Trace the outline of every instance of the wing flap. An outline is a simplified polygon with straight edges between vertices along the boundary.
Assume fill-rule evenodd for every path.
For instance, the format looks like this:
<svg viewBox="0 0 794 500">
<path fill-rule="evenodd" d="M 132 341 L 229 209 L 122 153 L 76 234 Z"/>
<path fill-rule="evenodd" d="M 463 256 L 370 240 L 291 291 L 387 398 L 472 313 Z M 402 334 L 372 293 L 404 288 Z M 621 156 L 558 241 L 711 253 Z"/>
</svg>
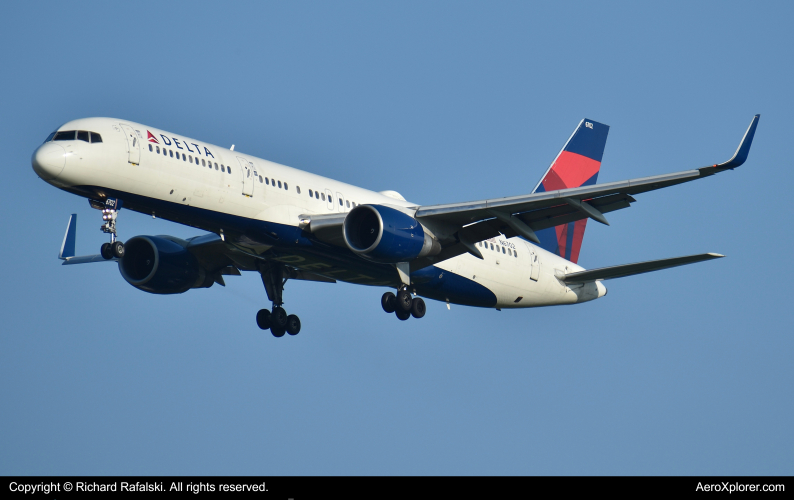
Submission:
<svg viewBox="0 0 794 500">
<path fill-rule="evenodd" d="M 624 277 L 690 264 L 724 257 L 724 255 L 712 253 L 694 255 L 628 264 L 583 271 L 565 275 L 557 278 L 567 284 L 584 283 Z"/>
</svg>

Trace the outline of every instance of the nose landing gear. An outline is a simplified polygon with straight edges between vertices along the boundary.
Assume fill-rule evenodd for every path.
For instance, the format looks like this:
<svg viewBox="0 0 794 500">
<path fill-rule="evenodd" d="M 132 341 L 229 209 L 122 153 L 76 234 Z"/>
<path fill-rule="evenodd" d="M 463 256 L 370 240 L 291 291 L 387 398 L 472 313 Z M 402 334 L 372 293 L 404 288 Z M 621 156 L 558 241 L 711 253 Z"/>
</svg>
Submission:
<svg viewBox="0 0 794 500">
<path fill-rule="evenodd" d="M 276 337 L 283 337 L 285 333 L 295 336 L 301 331 L 301 322 L 297 315 L 288 315 L 283 307 L 283 289 L 287 279 L 282 265 L 274 263 L 261 264 L 259 269 L 268 297 L 273 303 L 272 311 L 267 309 L 260 309 L 256 316 L 257 325 L 263 330 L 270 329 L 272 334 Z"/>
<path fill-rule="evenodd" d="M 116 219 L 118 215 L 118 211 L 121 209 L 122 201 L 114 198 L 108 198 L 105 202 L 104 208 L 102 208 L 102 218 L 104 222 L 100 229 L 105 233 L 110 234 L 111 241 L 102 245 L 100 250 L 101 256 L 107 260 L 114 258 L 121 259 L 124 255 L 124 246 L 123 242 L 117 240 L 116 223 Z M 100 209 L 101 205 L 95 207 L 95 202 L 91 202 L 91 206 Z"/>
</svg>

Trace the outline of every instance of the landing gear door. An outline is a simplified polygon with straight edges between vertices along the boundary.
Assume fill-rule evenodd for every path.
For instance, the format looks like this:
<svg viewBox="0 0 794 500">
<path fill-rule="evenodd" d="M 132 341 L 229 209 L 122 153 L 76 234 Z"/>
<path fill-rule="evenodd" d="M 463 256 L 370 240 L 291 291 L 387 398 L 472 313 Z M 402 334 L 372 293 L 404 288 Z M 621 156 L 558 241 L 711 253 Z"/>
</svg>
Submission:
<svg viewBox="0 0 794 500">
<path fill-rule="evenodd" d="M 253 196 L 254 183 L 253 164 L 243 158 L 238 156 L 237 158 L 240 164 L 243 178 L 243 183 L 242 194 L 248 196 Z"/>
<path fill-rule="evenodd" d="M 140 139 L 137 135 L 135 130 L 129 125 L 124 124 L 120 124 L 125 135 L 128 147 L 128 162 L 136 165 L 140 163 Z"/>
</svg>

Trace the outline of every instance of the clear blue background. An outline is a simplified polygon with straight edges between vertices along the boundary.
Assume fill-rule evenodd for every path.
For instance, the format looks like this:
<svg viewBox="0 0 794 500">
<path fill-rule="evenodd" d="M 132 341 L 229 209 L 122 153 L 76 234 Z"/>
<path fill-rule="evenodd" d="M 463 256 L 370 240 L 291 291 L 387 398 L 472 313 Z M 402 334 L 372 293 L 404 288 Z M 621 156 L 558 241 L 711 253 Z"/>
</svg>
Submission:
<svg viewBox="0 0 794 500">
<path fill-rule="evenodd" d="M 0 321 L 0 474 L 791 474 L 794 470 L 794 350 L 792 302 L 792 94 L 794 47 L 791 2 L 575 2 L 391 2 L 92 2 L 10 2 L 0 19 L 0 146 L 3 168 Z M 426 319 L 400 322 L 379 308 L 380 288 L 289 281 L 286 288 L 287 309 L 302 318 L 303 330 L 296 338 L 275 339 L 255 326 L 255 311 L 268 304 L 259 276 L 247 273 L 219 287 L 163 297 L 141 292 L 126 284 L 113 264 L 62 267 L 56 257 L 70 213 L 79 213 L 77 253 L 96 253 L 102 241 L 100 216 L 83 200 L 41 182 L 30 167 L 31 152 L 60 124 L 79 117 L 110 116 L 136 121 L 376 190 L 394 189 L 416 203 L 431 204 L 528 193 L 582 117 L 611 125 L 600 183 L 695 168 L 729 159 L 755 112 L 762 116 L 748 162 L 737 171 L 639 196 L 632 208 L 609 215 L 611 227 L 589 223 L 579 264 L 596 267 L 711 251 L 727 254 L 726 259 L 607 282 L 609 296 L 583 305 L 501 312 L 429 302 Z M 196 235 L 198 231 L 124 210 L 119 221 L 122 240 L 140 234 Z"/>
</svg>

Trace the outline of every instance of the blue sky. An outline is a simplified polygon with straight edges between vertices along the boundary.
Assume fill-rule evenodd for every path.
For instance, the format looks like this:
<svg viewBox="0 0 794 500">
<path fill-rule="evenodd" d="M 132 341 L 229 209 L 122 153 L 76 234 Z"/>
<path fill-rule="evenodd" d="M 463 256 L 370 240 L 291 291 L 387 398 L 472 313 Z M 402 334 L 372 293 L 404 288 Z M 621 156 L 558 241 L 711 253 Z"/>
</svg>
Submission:
<svg viewBox="0 0 794 500">
<path fill-rule="evenodd" d="M 790 153 L 794 43 L 791 2 L 672 2 L 658 3 L 404 2 L 261 2 L 13 3 L 0 19 L 0 143 L 6 163 L 0 259 L 5 263 L 0 298 L 0 474 L 726 474 L 791 474 L 794 469 L 794 346 L 790 283 L 792 159 Z M 56 255 L 70 213 L 79 214 L 77 253 L 95 253 L 104 239 L 99 216 L 86 201 L 44 184 L 29 167 L 32 151 L 60 124 L 79 117 L 110 116 L 140 122 L 376 190 L 393 189 L 421 205 L 528 193 L 583 116 L 611 125 L 599 181 L 606 182 L 695 168 L 729 159 L 755 112 L 762 115 L 749 160 L 742 168 L 704 180 L 642 195 L 630 209 L 610 214 L 611 227 L 589 223 L 579 263 L 589 268 L 711 251 L 728 255 L 725 259 L 607 282 L 607 298 L 576 306 L 498 312 L 429 302 L 425 319 L 400 322 L 380 310 L 381 289 L 339 284 L 288 282 L 286 309 L 300 315 L 304 330 L 295 338 L 276 339 L 254 325 L 255 310 L 268 304 L 258 275 L 228 278 L 226 286 L 162 297 L 128 286 L 112 264 L 61 267 Z M 118 220 L 122 240 L 140 234 L 196 235 L 198 231 L 123 210 Z"/>
</svg>

